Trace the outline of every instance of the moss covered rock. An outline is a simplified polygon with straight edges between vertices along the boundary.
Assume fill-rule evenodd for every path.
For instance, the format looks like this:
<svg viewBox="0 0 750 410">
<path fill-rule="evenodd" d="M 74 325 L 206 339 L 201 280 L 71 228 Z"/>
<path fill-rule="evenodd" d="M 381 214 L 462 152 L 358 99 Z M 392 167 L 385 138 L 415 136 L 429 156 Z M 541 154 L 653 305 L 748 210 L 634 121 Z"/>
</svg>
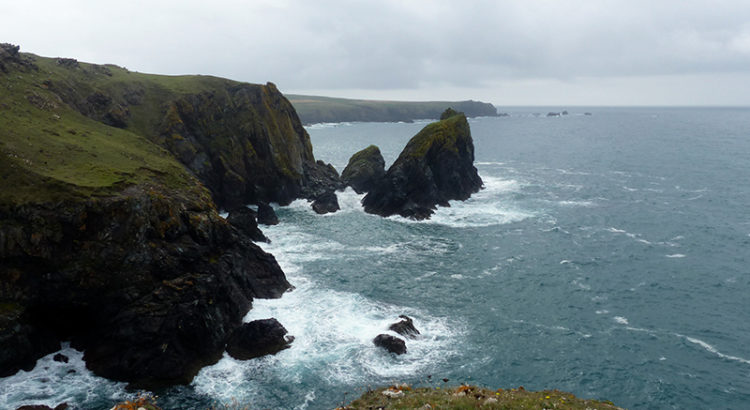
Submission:
<svg viewBox="0 0 750 410">
<path fill-rule="evenodd" d="M 429 124 L 411 139 L 379 184 L 364 197 L 363 204 L 366 212 L 387 216 L 395 214 L 415 219 L 428 219 L 438 205 L 449 206 L 448 200 L 465 200 L 482 187 L 482 181 L 473 165 L 474 157 L 474 147 L 468 122 L 464 114 L 452 112 L 442 120 Z"/>
<path fill-rule="evenodd" d="M 385 176 L 385 162 L 381 153 L 378 147 L 374 145 L 370 146 L 354 154 L 349 160 L 348 164 L 342 173 L 341 178 L 344 185 L 350 186 L 359 194 L 368 192 Z"/>
</svg>

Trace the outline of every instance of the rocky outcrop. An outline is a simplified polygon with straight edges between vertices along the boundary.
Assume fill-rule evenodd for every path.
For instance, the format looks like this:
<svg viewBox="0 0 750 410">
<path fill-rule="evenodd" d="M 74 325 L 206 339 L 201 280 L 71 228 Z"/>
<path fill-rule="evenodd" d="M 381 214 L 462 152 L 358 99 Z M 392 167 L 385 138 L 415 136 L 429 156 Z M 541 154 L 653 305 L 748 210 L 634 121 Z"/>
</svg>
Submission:
<svg viewBox="0 0 750 410">
<path fill-rule="evenodd" d="M 201 367 L 219 359 L 228 335 L 239 326 L 253 299 L 278 297 L 290 287 L 276 261 L 218 215 L 206 190 L 198 188 L 193 192 L 156 191 L 145 187 L 129 187 L 118 196 L 57 203 L 27 204 L 1 210 L 0 222 L 0 306 L 4 313 L 0 336 L 3 341 L 0 368 L 5 375 L 32 365 L 37 358 L 58 348 L 60 340 L 71 340 L 74 347 L 83 350 L 87 367 L 100 376 L 129 382 L 134 386 L 150 388 L 177 383 L 188 383 Z"/>
<path fill-rule="evenodd" d="M 268 203 L 262 202 L 258 204 L 257 223 L 265 225 L 275 225 L 279 223 L 278 218 L 273 208 Z"/>
<path fill-rule="evenodd" d="M 226 350 L 229 355 L 238 360 L 246 360 L 270 354 L 275 354 L 282 350 L 289 348 L 294 339 L 294 336 L 286 336 L 287 330 L 275 319 L 271 318 L 249 322 L 236 329 L 229 338 L 227 342 Z"/>
<path fill-rule="evenodd" d="M 338 211 L 340 208 L 336 194 L 333 192 L 326 192 L 315 199 L 312 204 L 312 209 L 318 214 L 323 214 L 332 213 Z"/>
<path fill-rule="evenodd" d="M 386 334 L 380 334 L 374 338 L 373 342 L 376 346 L 381 347 L 391 353 L 397 354 L 398 355 L 405 354 L 407 350 L 404 340 L 397 337 Z"/>
<path fill-rule="evenodd" d="M 229 212 L 226 220 L 230 224 L 242 232 L 255 242 L 263 242 L 270 243 L 270 241 L 259 228 L 257 220 L 258 214 L 252 209 L 245 207 L 239 207 Z"/>
<path fill-rule="evenodd" d="M 370 146 L 356 153 L 350 158 L 348 163 L 341 175 L 342 183 L 347 186 L 351 186 L 359 195 L 368 192 L 378 184 L 385 175 L 385 162 L 381 153 L 378 147 L 374 145 Z"/>
<path fill-rule="evenodd" d="M 413 324 L 413 320 L 409 317 L 405 315 L 399 315 L 400 320 L 398 322 L 394 323 L 389 326 L 389 330 L 393 331 L 404 336 L 413 339 L 417 337 L 420 333 Z"/>
<path fill-rule="evenodd" d="M 386 216 L 397 214 L 414 219 L 427 219 L 433 213 L 437 205 L 449 206 L 448 200 L 465 200 L 482 187 L 482 181 L 473 165 L 474 157 L 474 147 L 468 122 L 462 113 L 445 112 L 442 120 L 428 125 L 409 141 L 406 146 L 380 183 L 366 195 L 362 202 L 366 212 Z"/>
</svg>

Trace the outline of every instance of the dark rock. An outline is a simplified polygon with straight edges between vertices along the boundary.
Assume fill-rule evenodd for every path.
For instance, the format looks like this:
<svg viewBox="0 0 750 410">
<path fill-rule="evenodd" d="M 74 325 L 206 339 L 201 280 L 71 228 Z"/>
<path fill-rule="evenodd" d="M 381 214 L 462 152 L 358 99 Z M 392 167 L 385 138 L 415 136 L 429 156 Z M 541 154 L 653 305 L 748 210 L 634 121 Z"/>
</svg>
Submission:
<svg viewBox="0 0 750 410">
<path fill-rule="evenodd" d="M 331 164 L 327 164 L 320 160 L 313 163 L 305 163 L 304 187 L 301 192 L 301 197 L 311 200 L 315 200 L 322 195 L 344 188 L 343 184 L 336 169 Z"/>
<path fill-rule="evenodd" d="M 440 119 L 442 121 L 459 114 L 458 112 L 453 109 L 449 107 L 441 114 Z"/>
<path fill-rule="evenodd" d="M 406 337 L 414 339 L 420 333 L 413 324 L 413 320 L 409 317 L 405 315 L 400 315 L 399 318 L 402 319 L 398 322 L 394 323 L 389 326 L 389 330 L 393 331 Z"/>
<path fill-rule="evenodd" d="M 36 70 L 39 68 L 33 63 L 32 58 L 23 55 L 19 52 L 20 48 L 19 46 L 6 43 L 0 43 L 0 71 L 6 73 L 12 69 L 16 69 L 27 72 L 32 69 Z"/>
<path fill-rule="evenodd" d="M 584 115 L 586 116 L 590 116 L 593 114 L 589 112 L 585 112 Z"/>
<path fill-rule="evenodd" d="M 268 225 L 275 225 L 279 223 L 278 218 L 273 208 L 267 203 L 258 203 L 257 221 L 259 224 Z"/>
<path fill-rule="evenodd" d="M 227 342 L 226 351 L 234 358 L 240 360 L 246 360 L 270 354 L 274 354 L 289 347 L 294 338 L 291 336 L 286 336 L 287 330 L 275 319 L 271 318 L 249 322 L 236 329 L 229 338 Z"/>
<path fill-rule="evenodd" d="M 60 353 L 53 355 L 53 360 L 59 362 L 63 363 L 67 363 L 69 362 L 69 358 L 67 356 Z"/>
<path fill-rule="evenodd" d="M 378 147 L 371 144 L 370 146 L 354 154 L 349 160 L 348 164 L 342 173 L 341 178 L 344 185 L 350 186 L 359 194 L 368 192 L 381 181 L 385 174 L 385 162 Z"/>
<path fill-rule="evenodd" d="M 510 114 L 503 112 L 501 113 L 499 113 L 498 116 L 501 117 L 510 117 Z"/>
<path fill-rule="evenodd" d="M 399 355 L 401 354 L 405 354 L 407 350 L 405 342 L 401 339 L 394 336 L 389 335 L 385 334 L 380 334 L 374 338 L 373 342 L 376 346 L 381 347 L 392 353 Z"/>
<path fill-rule="evenodd" d="M 428 125 L 409 141 L 404 149 L 378 185 L 366 195 L 362 202 L 366 212 L 386 216 L 396 214 L 415 219 L 424 219 L 430 217 L 437 205 L 449 206 L 448 200 L 465 200 L 482 187 L 482 181 L 473 165 L 474 157 L 474 148 L 468 122 L 463 114 L 459 113 L 440 121 Z"/>
<path fill-rule="evenodd" d="M 66 403 L 62 403 L 53 408 L 50 407 L 45 405 L 25 405 L 17 408 L 16 410 L 67 410 L 70 406 Z"/>
<path fill-rule="evenodd" d="M 80 68 L 79 67 L 79 63 L 76 59 L 70 58 L 58 58 L 56 61 L 57 65 L 70 69 Z"/>
<path fill-rule="evenodd" d="M 562 111 L 561 115 L 565 116 L 569 114 L 567 110 L 563 110 L 565 111 Z"/>
<path fill-rule="evenodd" d="M 218 215 L 207 191 L 201 187 L 192 192 L 171 193 L 163 189 L 158 192 L 131 187 L 116 196 L 55 203 L 21 205 L 0 214 L 0 306 L 12 327 L 0 326 L 0 368 L 6 376 L 59 348 L 61 340 L 70 340 L 73 347 L 84 351 L 86 366 L 97 375 L 130 383 L 132 387 L 155 388 L 167 385 L 189 383 L 199 369 L 220 359 L 228 335 L 240 325 L 254 298 L 278 297 L 290 287 L 276 261 Z M 16 308 L 7 313 L 8 300 Z"/>
<path fill-rule="evenodd" d="M 549 117 L 559 117 L 561 114 L 558 112 L 548 112 L 546 116 Z"/>
<path fill-rule="evenodd" d="M 229 212 L 227 219 L 228 223 L 247 235 L 251 239 L 256 242 L 263 242 L 270 243 L 270 241 L 263 233 L 258 226 L 257 218 L 258 214 L 253 210 L 247 207 L 239 207 Z"/>
<path fill-rule="evenodd" d="M 312 204 L 312 209 L 318 214 L 323 214 L 337 212 L 340 208 L 335 192 L 328 192 L 321 195 L 314 200 Z"/>
</svg>

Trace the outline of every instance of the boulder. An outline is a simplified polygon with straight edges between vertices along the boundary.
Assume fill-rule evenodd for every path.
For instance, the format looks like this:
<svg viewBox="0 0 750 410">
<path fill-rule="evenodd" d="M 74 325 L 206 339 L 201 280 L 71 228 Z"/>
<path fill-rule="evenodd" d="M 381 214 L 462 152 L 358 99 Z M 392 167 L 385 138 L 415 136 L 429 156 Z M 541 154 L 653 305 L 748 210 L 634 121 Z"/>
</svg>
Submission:
<svg viewBox="0 0 750 410">
<path fill-rule="evenodd" d="M 474 147 L 467 118 L 461 113 L 451 114 L 452 110 L 445 113 L 442 120 L 428 125 L 409 141 L 406 146 L 379 184 L 366 195 L 362 202 L 366 212 L 386 216 L 397 214 L 414 219 L 425 219 L 430 217 L 437 205 L 449 206 L 448 200 L 466 200 L 483 186 L 474 164 Z"/>
<path fill-rule="evenodd" d="M 373 342 L 376 346 L 381 347 L 390 352 L 398 355 L 405 354 L 407 350 L 404 340 L 397 337 L 385 334 L 380 334 L 374 338 Z"/>
<path fill-rule="evenodd" d="M 247 207 L 239 207 L 230 211 L 227 220 L 228 223 L 244 233 L 251 239 L 256 242 L 263 242 L 270 243 L 270 241 L 259 228 L 257 220 L 258 214 L 253 210 Z"/>
<path fill-rule="evenodd" d="M 326 192 L 315 199 L 312 204 L 312 209 L 318 214 L 323 214 L 337 212 L 340 208 L 335 192 Z"/>
<path fill-rule="evenodd" d="M 53 360 L 57 362 L 66 363 L 70 362 L 69 361 L 69 359 L 67 356 L 60 353 L 53 355 Z"/>
<path fill-rule="evenodd" d="M 399 317 L 401 320 L 397 322 L 390 325 L 389 330 L 393 331 L 406 337 L 414 339 L 420 333 L 413 324 L 413 320 L 409 317 L 405 315 L 400 315 Z"/>
<path fill-rule="evenodd" d="M 257 221 L 259 224 L 268 225 L 275 225 L 279 223 L 278 218 L 273 208 L 267 203 L 258 203 Z"/>
<path fill-rule="evenodd" d="M 286 336 L 287 330 L 275 319 L 271 318 L 249 322 L 236 329 L 229 338 L 227 342 L 226 351 L 234 358 L 238 360 L 246 360 L 270 354 L 274 354 L 289 347 L 294 338 L 291 336 Z"/>
<path fill-rule="evenodd" d="M 310 200 L 314 200 L 323 195 L 344 188 L 344 186 L 335 167 L 320 160 L 313 163 L 306 163 L 304 167 L 304 185 L 301 192 L 300 197 Z"/>
<path fill-rule="evenodd" d="M 62 403 L 53 408 L 46 405 L 25 405 L 17 408 L 16 410 L 65 410 L 69 408 L 69 405 L 66 403 Z"/>
<path fill-rule="evenodd" d="M 378 147 L 374 145 L 370 146 L 354 154 L 349 160 L 348 164 L 342 173 L 341 178 L 344 185 L 350 186 L 359 194 L 369 192 L 385 175 L 385 162 L 381 153 Z"/>
</svg>

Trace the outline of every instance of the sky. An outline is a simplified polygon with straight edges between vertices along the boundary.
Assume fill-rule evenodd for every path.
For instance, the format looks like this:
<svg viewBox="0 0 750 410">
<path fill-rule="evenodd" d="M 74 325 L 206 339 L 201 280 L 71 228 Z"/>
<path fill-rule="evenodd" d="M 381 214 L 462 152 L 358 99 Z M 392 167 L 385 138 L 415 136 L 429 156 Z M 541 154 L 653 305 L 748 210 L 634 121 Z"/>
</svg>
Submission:
<svg viewBox="0 0 750 410">
<path fill-rule="evenodd" d="M 4 2 L 0 16 L 0 41 L 20 45 L 22 51 L 50 57 L 73 57 L 81 61 L 118 64 L 134 71 L 163 74 L 208 74 L 256 83 L 274 82 L 282 92 L 355 98 L 406 100 L 479 100 L 507 106 L 646 105 L 750 106 L 750 0 L 587 0 L 452 1 L 404 0 L 359 1 L 355 0 L 183 0 L 177 1 L 31 0 Z"/>
</svg>

